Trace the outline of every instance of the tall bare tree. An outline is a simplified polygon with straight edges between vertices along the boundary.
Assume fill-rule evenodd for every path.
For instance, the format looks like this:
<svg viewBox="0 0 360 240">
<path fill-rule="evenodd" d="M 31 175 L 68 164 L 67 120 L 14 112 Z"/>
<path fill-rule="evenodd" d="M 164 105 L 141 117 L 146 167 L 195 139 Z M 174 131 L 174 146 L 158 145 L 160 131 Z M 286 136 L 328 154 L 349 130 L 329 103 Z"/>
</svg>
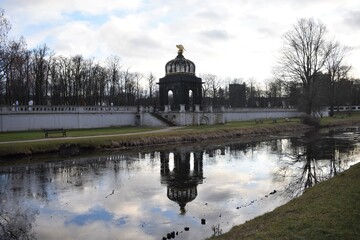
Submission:
<svg viewBox="0 0 360 240">
<path fill-rule="evenodd" d="M 201 74 L 200 76 L 202 79 L 204 83 L 203 86 L 203 96 L 205 99 L 206 100 L 202 102 L 206 105 L 209 104 L 215 104 L 217 93 L 220 86 L 220 82 L 217 76 L 213 74 Z M 207 99 L 210 99 L 211 101 L 212 102 L 208 102 Z"/>
<path fill-rule="evenodd" d="M 6 56 L 7 38 L 8 32 L 10 31 L 11 27 L 10 23 L 7 18 L 6 18 L 4 9 L 1 9 L 0 7 L 0 75 L 0 80 L 3 73 L 4 75 L 5 61 Z"/>
<path fill-rule="evenodd" d="M 335 90 L 335 84 L 341 80 L 347 78 L 347 75 L 351 68 L 351 66 L 346 66 L 344 63 L 346 57 L 349 53 L 351 49 L 349 47 L 343 46 L 338 42 L 330 42 L 329 44 L 329 48 L 331 48 L 331 52 L 326 62 L 326 67 L 328 75 L 329 73 L 331 83 L 330 106 L 330 116 L 334 115 Z"/>
<path fill-rule="evenodd" d="M 10 32 L 11 27 L 10 23 L 7 18 L 6 18 L 4 9 L 0 9 L 0 104 L 3 97 L 1 96 L 6 95 L 6 90 L 4 77 L 6 72 L 5 70 L 9 62 L 7 57 L 8 53 L 7 48 L 7 37 L 9 30 Z"/>
<path fill-rule="evenodd" d="M 303 94 L 305 102 L 304 107 L 304 111 L 309 114 L 313 113 L 315 111 L 314 106 L 314 99 L 317 93 L 314 90 L 314 85 L 318 75 L 324 68 L 332 50 L 327 43 L 327 30 L 325 25 L 319 21 L 316 21 L 312 19 L 305 19 L 303 18 L 298 20 L 291 30 L 284 34 L 283 38 L 284 44 L 279 62 L 278 74 L 283 76 L 288 79 L 302 82 Z"/>
<path fill-rule="evenodd" d="M 142 80 L 143 76 L 141 73 L 137 72 L 135 73 L 134 73 L 135 89 L 136 100 L 138 108 L 139 111 L 140 105 L 140 100 L 141 88 L 140 81 Z"/>
<path fill-rule="evenodd" d="M 116 96 L 122 91 L 122 86 L 120 74 L 121 68 L 121 61 L 120 57 L 113 55 L 109 57 L 108 57 L 106 63 L 107 61 L 107 66 L 109 73 L 109 80 L 110 86 L 109 99 L 110 103 L 114 103 L 118 104 L 119 102 L 117 98 L 116 100 Z"/>
<path fill-rule="evenodd" d="M 152 74 L 154 73 L 150 73 L 147 78 L 149 90 L 149 97 L 152 101 L 155 84 L 155 81 L 156 79 L 154 75 Z"/>
<path fill-rule="evenodd" d="M 39 105 L 45 104 L 45 100 L 47 96 L 46 87 L 48 83 L 49 71 L 50 63 L 48 58 L 50 53 L 49 48 L 45 45 L 43 45 L 33 50 L 33 53 L 32 68 L 34 76 L 35 84 L 35 94 L 34 99 L 36 104 L 41 104 Z"/>
</svg>

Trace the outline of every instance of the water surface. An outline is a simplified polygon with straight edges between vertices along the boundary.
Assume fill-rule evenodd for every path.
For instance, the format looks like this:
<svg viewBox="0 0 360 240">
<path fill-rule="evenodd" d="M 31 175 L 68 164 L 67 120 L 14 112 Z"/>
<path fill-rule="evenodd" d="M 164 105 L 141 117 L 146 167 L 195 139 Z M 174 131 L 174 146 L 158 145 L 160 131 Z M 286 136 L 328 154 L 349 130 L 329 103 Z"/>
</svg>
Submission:
<svg viewBox="0 0 360 240">
<path fill-rule="evenodd" d="M 54 161 L 55 157 L 49 157 L 45 162 L 25 165 L 0 167 L 0 212 L 2 219 L 0 223 L 5 231 L 0 232 L 0 239 L 10 234 L 37 239 L 162 239 L 169 236 L 178 239 L 201 239 L 228 231 L 232 226 L 237 225 L 264 213 L 270 211 L 302 193 L 305 189 L 331 177 L 360 161 L 359 127 L 350 127 L 330 131 L 322 134 L 308 134 L 303 136 L 288 138 L 278 138 L 270 141 L 245 144 L 235 141 L 219 144 L 212 144 L 193 146 L 180 146 L 140 152 L 104 154 L 100 156 L 66 158 Z"/>
</svg>

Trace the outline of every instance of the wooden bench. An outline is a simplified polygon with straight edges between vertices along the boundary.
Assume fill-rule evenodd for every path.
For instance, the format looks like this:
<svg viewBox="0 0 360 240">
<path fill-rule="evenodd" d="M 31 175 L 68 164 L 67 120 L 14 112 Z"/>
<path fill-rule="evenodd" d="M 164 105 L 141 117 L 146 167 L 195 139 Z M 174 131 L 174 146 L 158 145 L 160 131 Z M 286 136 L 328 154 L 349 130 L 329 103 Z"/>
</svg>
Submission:
<svg viewBox="0 0 360 240">
<path fill-rule="evenodd" d="M 47 138 L 49 134 L 56 133 L 62 133 L 64 138 L 65 136 L 66 138 L 66 130 L 62 128 L 59 128 L 55 129 L 43 129 L 43 130 L 45 134 L 45 138 Z"/>
</svg>

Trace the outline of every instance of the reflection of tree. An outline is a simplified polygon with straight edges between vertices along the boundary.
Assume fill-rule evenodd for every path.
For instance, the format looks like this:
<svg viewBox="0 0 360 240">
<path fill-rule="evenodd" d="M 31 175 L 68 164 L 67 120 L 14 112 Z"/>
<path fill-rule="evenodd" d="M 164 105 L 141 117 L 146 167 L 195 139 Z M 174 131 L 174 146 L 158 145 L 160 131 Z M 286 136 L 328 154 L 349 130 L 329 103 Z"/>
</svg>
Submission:
<svg viewBox="0 0 360 240">
<path fill-rule="evenodd" d="M 12 202 L 17 201 L 21 193 L 25 193 L 27 198 L 32 199 L 36 199 L 45 203 L 49 202 L 57 195 L 53 193 L 65 188 L 80 192 L 83 191 L 86 184 L 91 185 L 96 182 L 98 178 L 106 174 L 113 174 L 115 181 L 120 182 L 124 177 L 119 171 L 124 169 L 128 171 L 139 168 L 139 161 L 136 156 L 112 155 L 112 156 L 79 158 L 75 160 L 66 160 L 55 162 L 47 162 L 23 166 L 13 166 L 0 169 L 1 181 L 0 196 L 6 196 L 7 201 Z M 107 171 L 112 168 L 114 171 Z"/>
<path fill-rule="evenodd" d="M 2 203 L 0 209 L 0 239 L 10 239 L 8 240 L 17 239 L 36 239 L 32 228 L 35 220 L 35 216 L 39 213 L 33 209 L 26 207 L 22 204 L 16 203 L 12 204 Z"/>
<path fill-rule="evenodd" d="M 203 177 L 203 171 L 202 152 L 189 153 L 191 152 L 173 152 L 174 167 L 172 170 L 169 168 L 170 154 L 166 152 L 160 152 L 161 166 L 161 183 L 167 185 L 167 195 L 169 199 L 179 204 L 181 213 L 185 214 L 186 210 L 185 209 L 186 204 L 192 201 L 196 198 L 197 194 L 197 185 L 202 183 Z M 193 157 L 193 170 L 191 170 L 191 154 Z"/>
<path fill-rule="evenodd" d="M 282 181 L 289 177 L 290 179 L 289 183 L 284 191 L 290 198 L 301 195 L 304 190 L 313 186 L 321 181 L 329 179 L 346 168 L 348 161 L 347 157 L 350 156 L 350 153 L 354 148 L 353 142 L 345 139 L 337 138 L 332 134 L 327 137 L 320 137 L 320 135 L 311 135 L 307 136 L 303 139 L 291 139 L 290 151 L 286 154 L 283 155 L 287 156 L 283 160 L 283 166 L 275 174 L 275 180 Z"/>
</svg>

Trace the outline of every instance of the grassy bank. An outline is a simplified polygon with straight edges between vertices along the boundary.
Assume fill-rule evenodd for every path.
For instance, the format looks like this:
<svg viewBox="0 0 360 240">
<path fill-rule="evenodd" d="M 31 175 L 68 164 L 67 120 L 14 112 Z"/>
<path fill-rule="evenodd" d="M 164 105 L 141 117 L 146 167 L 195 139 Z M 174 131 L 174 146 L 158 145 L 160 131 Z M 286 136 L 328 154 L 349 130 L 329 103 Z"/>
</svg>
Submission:
<svg viewBox="0 0 360 240">
<path fill-rule="evenodd" d="M 10 156 L 23 156 L 35 154 L 57 152 L 68 154 L 78 153 L 82 151 L 105 149 L 125 149 L 165 144 L 185 143 L 189 143 L 215 139 L 216 140 L 248 136 L 254 136 L 303 131 L 310 129 L 308 126 L 302 124 L 297 121 L 287 122 L 279 122 L 275 124 L 269 122 L 261 124 L 256 124 L 253 122 L 240 122 L 223 125 L 207 126 L 194 126 L 160 132 L 152 131 L 145 131 L 134 134 L 123 134 L 107 136 L 108 135 L 93 135 L 88 137 L 76 138 L 52 138 L 46 141 L 13 142 L 0 144 L 0 157 L 3 158 Z"/>
<path fill-rule="evenodd" d="M 130 127 L 76 130 L 67 130 L 67 137 L 51 138 L 44 140 L 44 133 L 40 131 L 0 133 L 0 158 L 3 159 L 12 156 L 25 156 L 44 153 L 53 153 L 74 154 L 83 151 L 106 149 L 125 149 L 163 144 L 186 143 L 198 142 L 206 140 L 235 138 L 247 136 L 257 136 L 273 134 L 287 134 L 295 132 L 311 130 L 313 128 L 301 123 L 299 119 L 293 119 L 289 122 L 284 119 L 277 119 L 276 123 L 268 119 L 259 124 L 254 121 L 231 122 L 223 125 L 190 126 L 172 129 L 168 131 L 161 131 L 157 128 L 137 127 Z M 331 126 L 360 123 L 360 113 L 349 118 L 344 115 L 340 115 L 334 118 L 323 118 L 320 124 L 325 127 Z"/>
<path fill-rule="evenodd" d="M 160 128 L 152 127 L 136 127 L 130 126 L 128 127 L 113 127 L 107 128 L 85 129 L 73 129 L 67 130 L 67 136 L 70 137 L 96 136 L 102 135 L 125 134 L 132 133 L 145 132 L 155 130 Z M 3 142 L 29 140 L 44 139 L 44 132 L 40 130 L 36 131 L 32 131 L 14 132 L 8 132 L 0 133 L 1 138 L 0 139 L 0 143 Z M 48 135 L 51 136 L 61 136 L 61 133 L 56 135 Z"/>
<path fill-rule="evenodd" d="M 243 224 L 235 227 L 227 233 L 210 239 L 214 240 L 243 239 L 360 239 L 360 164 L 356 164 L 348 170 L 329 180 L 321 183 L 309 189 L 301 196 L 278 208 L 271 212 L 258 217 Z"/>
</svg>

